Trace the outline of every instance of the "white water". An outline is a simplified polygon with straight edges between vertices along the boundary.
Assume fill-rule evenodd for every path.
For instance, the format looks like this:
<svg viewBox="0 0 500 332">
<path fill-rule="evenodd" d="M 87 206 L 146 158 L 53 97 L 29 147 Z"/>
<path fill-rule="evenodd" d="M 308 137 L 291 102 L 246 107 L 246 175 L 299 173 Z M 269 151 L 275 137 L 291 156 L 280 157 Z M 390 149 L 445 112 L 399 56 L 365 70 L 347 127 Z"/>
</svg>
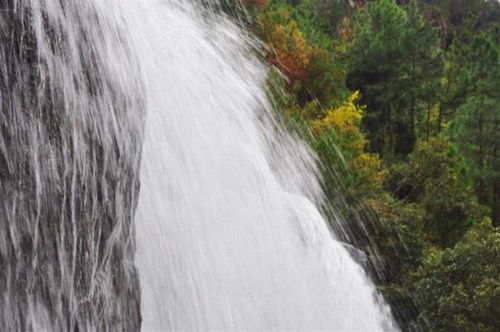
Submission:
<svg viewBox="0 0 500 332">
<path fill-rule="evenodd" d="M 108 9 L 127 26 L 141 69 L 147 107 L 146 135 L 141 168 L 141 190 L 135 219 L 138 249 L 136 261 L 141 279 L 143 330 L 331 330 L 342 331 L 395 329 L 389 310 L 377 294 L 361 267 L 356 264 L 339 242 L 335 241 L 316 207 L 320 204 L 322 195 L 318 185 L 313 156 L 303 144 L 277 128 L 265 93 L 264 82 L 267 68 L 252 55 L 252 41 L 224 17 L 211 14 L 210 18 L 203 18 L 195 8 L 183 2 L 138 1 L 107 2 Z"/>
<path fill-rule="evenodd" d="M 136 178 L 144 113 L 147 117 L 140 175 L 141 187 L 135 219 L 138 250 L 135 259 L 141 281 L 142 330 L 307 330 L 366 331 L 395 329 L 390 312 L 363 271 L 334 238 L 318 211 L 323 195 L 318 184 L 314 157 L 303 143 L 285 133 L 275 121 L 264 87 L 267 69 L 255 56 L 256 43 L 222 16 L 207 12 L 182 1 L 15 0 L 0 14 L 0 60 L 0 97 L 2 105 L 0 124 L 12 134 L 13 142 L 0 137 L 0 166 L 13 173 L 0 169 L 7 191 L 3 193 L 0 208 L 0 263 L 8 262 L 0 275 L 0 330 L 135 330 L 138 323 L 136 300 L 137 286 L 132 262 L 133 244 L 129 229 L 137 186 Z M 8 31 L 15 31 L 20 39 L 11 41 Z"/>
</svg>

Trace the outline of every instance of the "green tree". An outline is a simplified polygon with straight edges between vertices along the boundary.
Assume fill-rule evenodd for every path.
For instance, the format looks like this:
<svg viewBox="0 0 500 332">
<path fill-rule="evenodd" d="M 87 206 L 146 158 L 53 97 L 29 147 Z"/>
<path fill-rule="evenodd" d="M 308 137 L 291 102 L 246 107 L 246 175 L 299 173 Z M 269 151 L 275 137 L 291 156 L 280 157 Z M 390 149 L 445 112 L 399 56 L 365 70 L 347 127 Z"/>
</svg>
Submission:
<svg viewBox="0 0 500 332">
<path fill-rule="evenodd" d="M 385 155 L 396 153 L 406 154 L 412 151 L 417 138 L 416 122 L 420 120 L 423 112 L 436 97 L 437 88 L 442 70 L 442 57 L 439 47 L 439 40 L 434 28 L 425 22 L 415 2 L 411 2 L 406 8 L 400 6 L 393 0 L 380 0 L 375 2 L 369 2 L 365 8 L 358 10 L 354 20 L 354 40 L 349 52 L 351 60 L 347 81 L 349 88 L 360 90 L 362 95 L 361 102 L 367 105 L 367 112 L 364 123 L 367 129 L 371 149 Z"/>
<path fill-rule="evenodd" d="M 459 242 L 452 248 L 447 249 L 430 254 L 415 276 L 415 289 L 422 311 L 421 317 L 427 320 L 433 331 L 498 331 L 500 323 L 500 230 L 485 223 L 476 226 Z"/>
<path fill-rule="evenodd" d="M 487 205 L 491 208 L 491 215 L 494 225 L 500 225 L 500 98 L 499 94 L 500 88 L 500 51 L 499 44 L 490 33 L 483 32 L 476 35 L 471 44 L 469 58 L 470 60 L 464 69 L 466 84 L 466 97 L 463 104 L 459 107 L 457 116 L 452 122 L 450 130 L 451 137 L 458 145 L 469 163 L 472 175 L 477 185 L 477 192 L 480 203 Z"/>
<path fill-rule="evenodd" d="M 474 192 L 468 177 L 467 171 L 462 158 L 446 139 L 440 138 L 432 138 L 427 141 L 422 141 L 417 144 L 415 151 L 410 154 L 407 162 L 393 165 L 387 183 L 387 187 L 396 197 L 409 203 L 417 203 L 424 209 L 425 213 L 423 220 L 427 239 L 432 243 L 442 247 L 451 246 L 462 237 L 469 227 L 481 219 L 481 210 L 474 197 Z"/>
<path fill-rule="evenodd" d="M 445 54 L 445 68 L 439 91 L 439 103 L 435 119 L 435 124 L 431 124 L 431 115 L 427 117 L 427 124 L 429 135 L 433 130 L 436 135 L 441 132 L 448 121 L 454 118 L 458 109 L 465 101 L 467 94 L 468 83 L 467 82 L 467 65 L 473 60 L 470 58 L 471 50 L 471 40 L 474 35 L 474 30 L 475 18 L 470 16 L 462 28 L 459 34 L 455 36 L 453 42 Z M 430 128 L 435 127 L 435 131 Z"/>
<path fill-rule="evenodd" d="M 445 40 L 445 45 L 449 46 L 456 35 L 459 35 L 465 26 L 471 15 L 476 18 L 474 25 L 475 29 L 480 30 L 488 29 L 492 25 L 497 24 L 500 18 L 500 3 L 496 0 L 423 0 L 422 3 L 437 10 L 433 11 L 443 19 L 441 23 Z"/>
</svg>

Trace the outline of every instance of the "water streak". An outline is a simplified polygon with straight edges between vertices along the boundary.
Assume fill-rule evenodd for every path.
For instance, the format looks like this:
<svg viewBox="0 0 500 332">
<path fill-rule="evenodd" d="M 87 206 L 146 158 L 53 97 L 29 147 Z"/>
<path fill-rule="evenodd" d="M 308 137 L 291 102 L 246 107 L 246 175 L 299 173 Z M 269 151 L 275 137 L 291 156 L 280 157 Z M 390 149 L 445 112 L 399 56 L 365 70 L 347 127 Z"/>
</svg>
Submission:
<svg viewBox="0 0 500 332">
<path fill-rule="evenodd" d="M 0 0 L 0 273 L 0 331 L 79 330 L 135 330 L 139 328 L 139 284 L 133 261 L 135 243 L 131 226 L 139 192 L 138 173 L 142 143 L 145 109 L 138 62 L 120 12 L 114 12 L 105 3 L 96 1 L 40 0 Z"/>
</svg>

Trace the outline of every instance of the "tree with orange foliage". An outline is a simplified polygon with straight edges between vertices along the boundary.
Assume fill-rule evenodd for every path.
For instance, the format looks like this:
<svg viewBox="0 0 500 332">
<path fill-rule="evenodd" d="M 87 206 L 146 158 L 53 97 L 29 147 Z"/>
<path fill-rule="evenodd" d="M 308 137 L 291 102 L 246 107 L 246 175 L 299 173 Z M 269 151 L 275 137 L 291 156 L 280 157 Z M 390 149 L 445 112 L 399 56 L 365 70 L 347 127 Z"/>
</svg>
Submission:
<svg viewBox="0 0 500 332">
<path fill-rule="evenodd" d="M 293 89 L 297 83 L 304 84 L 308 81 L 308 68 L 313 51 L 313 49 L 306 41 L 301 30 L 299 28 L 296 21 L 290 18 L 290 14 L 288 10 L 284 8 L 279 8 L 273 11 L 261 14 L 260 20 L 262 25 L 262 34 L 267 46 L 267 61 L 278 69 L 289 79 L 288 88 Z"/>
</svg>

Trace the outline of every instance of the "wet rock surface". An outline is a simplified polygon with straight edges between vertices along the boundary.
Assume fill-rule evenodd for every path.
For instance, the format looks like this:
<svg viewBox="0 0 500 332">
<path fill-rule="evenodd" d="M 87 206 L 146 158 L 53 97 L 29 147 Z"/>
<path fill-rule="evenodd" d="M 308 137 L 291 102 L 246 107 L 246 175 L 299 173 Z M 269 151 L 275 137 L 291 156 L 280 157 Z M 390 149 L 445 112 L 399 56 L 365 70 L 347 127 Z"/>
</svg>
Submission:
<svg viewBox="0 0 500 332">
<path fill-rule="evenodd" d="M 121 68 L 133 71 L 135 64 L 132 55 L 115 63 L 113 52 L 128 52 L 118 27 L 110 26 L 91 4 L 68 5 L 71 1 L 28 1 L 0 0 L 0 305 L 0 330 L 138 330 L 140 326 L 140 292 L 138 275 L 133 263 L 135 244 L 132 221 L 139 191 L 138 174 L 142 141 L 143 115 L 140 83 L 120 72 Z M 113 32 L 115 44 L 102 38 L 99 32 L 104 29 Z"/>
</svg>

